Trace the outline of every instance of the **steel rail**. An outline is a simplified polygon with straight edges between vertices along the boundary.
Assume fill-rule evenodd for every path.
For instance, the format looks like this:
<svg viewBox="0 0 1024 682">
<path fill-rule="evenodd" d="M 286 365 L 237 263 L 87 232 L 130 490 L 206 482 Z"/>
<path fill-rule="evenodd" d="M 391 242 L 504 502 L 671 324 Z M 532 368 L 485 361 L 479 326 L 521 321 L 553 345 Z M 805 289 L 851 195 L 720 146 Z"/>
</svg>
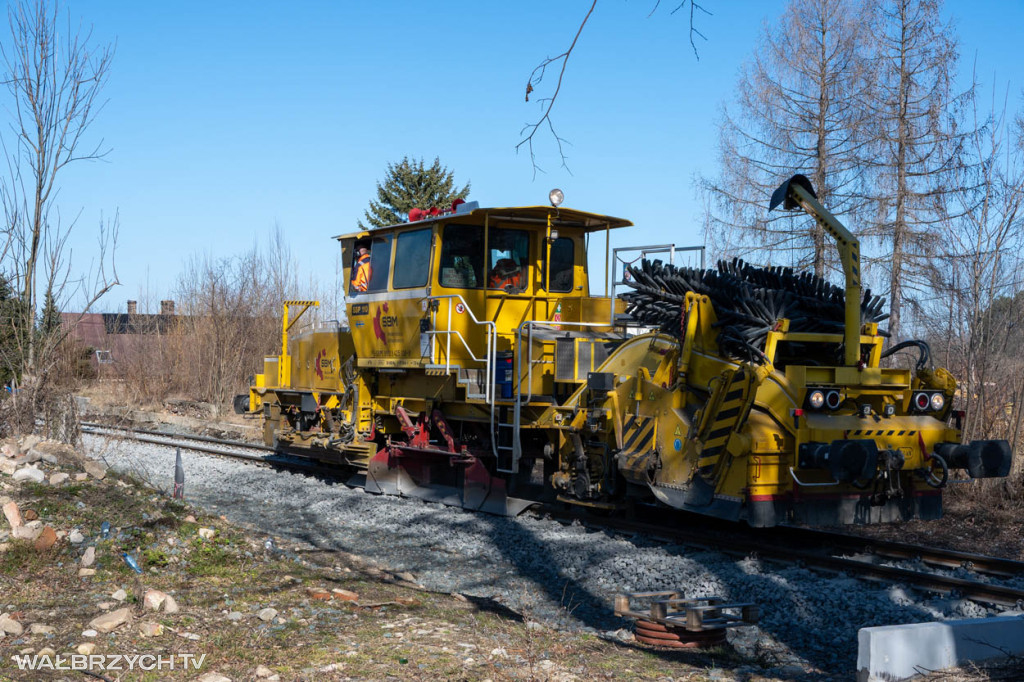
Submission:
<svg viewBox="0 0 1024 682">
<path fill-rule="evenodd" d="M 929 565 L 945 568 L 966 568 L 974 572 L 1001 577 L 1011 577 L 1024 574 L 1024 562 L 1010 559 L 955 550 L 873 538 L 846 533 L 816 529 L 792 527 L 777 528 L 774 534 L 791 535 L 801 540 L 806 539 L 818 545 L 829 544 L 837 549 L 891 559 L 906 560 L 917 560 Z"/>
<path fill-rule="evenodd" d="M 809 567 L 849 573 L 866 579 L 907 583 L 912 587 L 944 594 L 956 594 L 967 599 L 1003 606 L 1015 606 L 1024 600 L 1024 590 L 896 567 L 880 565 L 858 560 L 799 549 L 762 539 L 754 539 L 719 533 L 702 532 L 694 529 L 682 529 L 616 518 L 584 518 L 543 507 L 540 511 L 556 518 L 575 519 L 587 526 L 597 529 L 642 534 L 658 540 L 706 547 L 726 552 L 747 555 L 753 554 L 787 563 L 800 563 Z"/>
<path fill-rule="evenodd" d="M 336 476 L 340 473 L 337 469 L 286 457 L 279 454 L 261 455 L 239 452 L 213 447 L 207 443 L 217 444 L 263 452 L 278 453 L 271 447 L 196 435 L 178 434 L 93 423 L 82 423 L 82 431 L 91 435 L 108 436 L 159 445 L 165 445 L 243 461 L 257 465 L 279 468 L 286 468 L 304 472 Z"/>
</svg>

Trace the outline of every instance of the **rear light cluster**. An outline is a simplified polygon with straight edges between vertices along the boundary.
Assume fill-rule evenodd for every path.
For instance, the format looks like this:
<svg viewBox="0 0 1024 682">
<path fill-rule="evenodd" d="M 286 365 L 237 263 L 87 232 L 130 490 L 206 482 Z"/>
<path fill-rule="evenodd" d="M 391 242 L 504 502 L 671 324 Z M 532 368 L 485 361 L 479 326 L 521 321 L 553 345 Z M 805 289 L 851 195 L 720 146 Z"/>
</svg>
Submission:
<svg viewBox="0 0 1024 682">
<path fill-rule="evenodd" d="M 942 392 L 930 392 L 920 391 L 913 394 L 911 400 L 911 410 L 921 413 L 926 412 L 938 412 L 943 410 L 945 406 L 945 398 Z"/>
<path fill-rule="evenodd" d="M 808 393 L 806 402 L 808 407 L 813 410 L 819 410 L 826 408 L 833 411 L 839 408 L 843 402 L 843 398 L 840 390 L 830 389 L 810 389 Z"/>
</svg>

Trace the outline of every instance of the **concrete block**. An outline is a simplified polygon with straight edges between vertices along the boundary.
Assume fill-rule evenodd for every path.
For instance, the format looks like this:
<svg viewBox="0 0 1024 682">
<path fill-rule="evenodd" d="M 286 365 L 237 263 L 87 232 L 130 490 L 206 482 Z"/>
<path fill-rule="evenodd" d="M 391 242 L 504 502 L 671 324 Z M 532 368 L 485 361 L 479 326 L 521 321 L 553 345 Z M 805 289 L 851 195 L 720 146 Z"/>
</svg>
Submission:
<svg viewBox="0 0 1024 682">
<path fill-rule="evenodd" d="M 969 661 L 978 661 L 1024 654 L 1024 616 L 1013 615 L 985 618 L 861 628 L 858 633 L 859 643 L 857 670 L 857 682 L 890 682 L 909 679 L 932 670 L 939 670 L 962 665 Z"/>
</svg>

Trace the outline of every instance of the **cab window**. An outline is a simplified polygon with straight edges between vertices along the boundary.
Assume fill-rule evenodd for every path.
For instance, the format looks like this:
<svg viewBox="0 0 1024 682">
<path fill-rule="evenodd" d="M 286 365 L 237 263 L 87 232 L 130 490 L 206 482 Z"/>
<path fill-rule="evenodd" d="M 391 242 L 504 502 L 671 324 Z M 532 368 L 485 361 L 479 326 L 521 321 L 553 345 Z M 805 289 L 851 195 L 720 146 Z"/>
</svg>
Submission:
<svg viewBox="0 0 1024 682">
<path fill-rule="evenodd" d="M 402 233 L 397 237 L 395 251 L 395 270 L 392 283 L 394 289 L 400 289 L 420 287 L 426 286 L 429 274 L 431 239 L 432 231 L 430 228 Z"/>
<path fill-rule="evenodd" d="M 573 238 L 560 237 L 551 244 L 550 257 L 550 271 L 549 292 L 572 292 L 574 283 L 574 242 Z"/>
<path fill-rule="evenodd" d="M 461 289 L 481 287 L 483 282 L 483 255 L 484 245 L 483 230 L 482 226 L 462 225 L 449 225 L 444 228 L 442 243 L 439 282 L 441 286 Z"/>
<path fill-rule="evenodd" d="M 529 246 L 529 232 L 522 230 L 498 228 L 490 230 L 488 242 L 487 266 L 488 270 L 488 288 L 507 289 L 522 291 L 527 288 L 528 280 Z"/>
<path fill-rule="evenodd" d="M 370 266 L 371 272 L 367 292 L 374 292 L 387 291 L 391 256 L 391 234 L 386 236 L 373 238 L 370 248 Z"/>
</svg>

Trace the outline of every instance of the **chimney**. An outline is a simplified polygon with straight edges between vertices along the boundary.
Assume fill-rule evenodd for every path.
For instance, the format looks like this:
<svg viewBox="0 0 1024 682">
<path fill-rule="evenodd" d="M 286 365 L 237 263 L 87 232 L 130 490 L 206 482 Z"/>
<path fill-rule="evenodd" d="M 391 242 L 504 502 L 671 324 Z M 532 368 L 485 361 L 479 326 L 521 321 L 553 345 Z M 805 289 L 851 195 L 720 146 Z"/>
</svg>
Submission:
<svg viewBox="0 0 1024 682">
<path fill-rule="evenodd" d="M 133 300 L 127 300 L 127 311 L 128 315 L 133 316 L 137 314 L 137 301 Z"/>
<path fill-rule="evenodd" d="M 162 300 L 161 303 L 161 315 L 175 315 L 175 305 L 173 300 Z"/>
</svg>

